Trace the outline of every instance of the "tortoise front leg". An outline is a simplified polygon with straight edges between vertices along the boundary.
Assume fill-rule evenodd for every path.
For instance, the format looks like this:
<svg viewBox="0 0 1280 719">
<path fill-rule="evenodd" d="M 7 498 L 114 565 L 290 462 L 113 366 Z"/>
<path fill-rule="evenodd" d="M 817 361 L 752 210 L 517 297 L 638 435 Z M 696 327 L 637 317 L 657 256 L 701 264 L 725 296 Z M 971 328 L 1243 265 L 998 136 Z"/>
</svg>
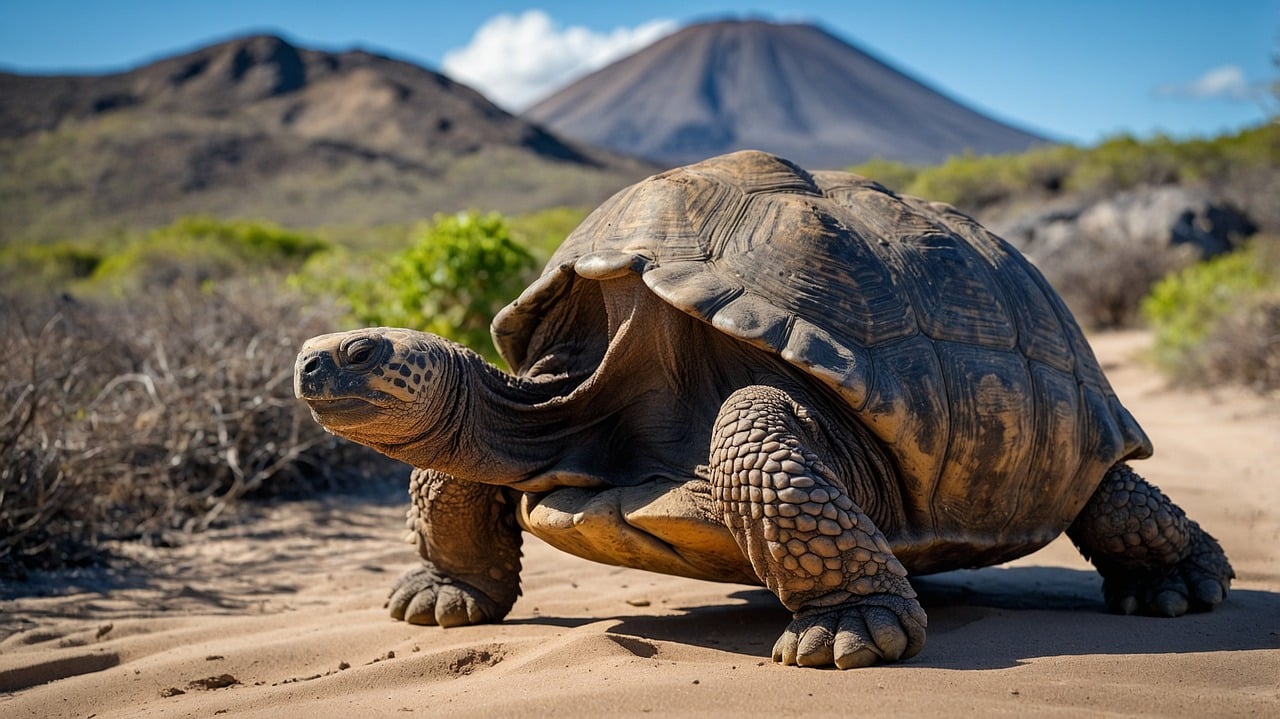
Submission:
<svg viewBox="0 0 1280 719">
<path fill-rule="evenodd" d="M 835 665 L 843 669 L 910 658 L 924 646 L 926 618 L 906 577 L 906 570 L 894 556 L 885 538 L 813 450 L 816 424 L 808 411 L 779 389 L 755 385 L 735 392 L 723 405 L 712 437 L 711 466 L 713 495 L 733 536 L 761 579 L 795 616 L 774 647 L 774 661 L 805 666 Z"/>
<path fill-rule="evenodd" d="M 521 533 L 516 521 L 514 506 L 502 487 L 469 482 L 432 470 L 415 469 L 411 476 L 409 522 L 423 564 L 403 574 L 394 586 L 388 603 L 392 617 L 414 623 L 447 627 L 500 621 L 509 612 L 520 593 L 519 582 Z"/>
</svg>

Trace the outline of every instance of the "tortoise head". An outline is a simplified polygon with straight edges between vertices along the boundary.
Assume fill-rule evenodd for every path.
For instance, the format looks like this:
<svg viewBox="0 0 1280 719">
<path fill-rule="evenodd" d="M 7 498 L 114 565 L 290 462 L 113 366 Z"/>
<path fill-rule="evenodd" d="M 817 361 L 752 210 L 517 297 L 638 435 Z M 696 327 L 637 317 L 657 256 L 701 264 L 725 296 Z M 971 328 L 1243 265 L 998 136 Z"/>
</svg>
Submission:
<svg viewBox="0 0 1280 719">
<path fill-rule="evenodd" d="M 307 402 L 314 418 L 330 432 L 373 448 L 400 460 L 406 445 L 417 444 L 448 433 L 444 416 L 458 384 L 457 345 L 434 335 L 396 328 L 373 328 L 317 336 L 305 342 L 295 362 L 295 396 Z"/>
</svg>

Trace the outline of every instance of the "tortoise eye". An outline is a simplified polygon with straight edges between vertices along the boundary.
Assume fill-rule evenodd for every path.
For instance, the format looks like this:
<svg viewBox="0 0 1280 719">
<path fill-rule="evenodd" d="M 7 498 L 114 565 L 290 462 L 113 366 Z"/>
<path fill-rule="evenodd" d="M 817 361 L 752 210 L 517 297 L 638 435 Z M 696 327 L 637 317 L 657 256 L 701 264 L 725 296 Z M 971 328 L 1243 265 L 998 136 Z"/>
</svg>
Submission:
<svg viewBox="0 0 1280 719">
<path fill-rule="evenodd" d="M 377 359 L 379 343 L 376 338 L 365 336 L 359 336 L 343 341 L 339 349 L 339 362 L 345 366 L 358 366 L 370 365 Z"/>
</svg>

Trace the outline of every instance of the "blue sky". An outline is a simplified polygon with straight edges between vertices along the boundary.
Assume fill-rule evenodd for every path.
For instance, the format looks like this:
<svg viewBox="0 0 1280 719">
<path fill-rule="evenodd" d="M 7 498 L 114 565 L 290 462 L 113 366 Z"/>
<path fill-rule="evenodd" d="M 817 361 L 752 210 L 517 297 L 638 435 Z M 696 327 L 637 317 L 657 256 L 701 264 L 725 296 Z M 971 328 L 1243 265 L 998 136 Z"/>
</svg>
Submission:
<svg viewBox="0 0 1280 719">
<path fill-rule="evenodd" d="M 299 45 L 324 49 L 364 48 L 460 75 L 471 74 L 498 96 L 524 83 L 555 81 L 602 61 L 651 36 L 692 22 L 729 16 L 813 22 L 954 97 L 992 115 L 1058 139 L 1088 144 L 1116 132 L 1207 136 L 1261 122 L 1278 104 L 1264 89 L 1280 75 L 1271 57 L 1280 50 L 1280 0 L 1123 2 L 1119 0 L 1038 1 L 863 2 L 859 0 L 733 3 L 692 0 L 633 3 L 551 1 L 536 2 L 367 0 L 360 2 L 222 0 L 215 2 L 0 0 L 0 69 L 24 72 L 109 72 L 218 40 L 253 32 L 278 32 Z M 529 98 L 495 97 L 508 107 L 517 107 Z"/>
</svg>

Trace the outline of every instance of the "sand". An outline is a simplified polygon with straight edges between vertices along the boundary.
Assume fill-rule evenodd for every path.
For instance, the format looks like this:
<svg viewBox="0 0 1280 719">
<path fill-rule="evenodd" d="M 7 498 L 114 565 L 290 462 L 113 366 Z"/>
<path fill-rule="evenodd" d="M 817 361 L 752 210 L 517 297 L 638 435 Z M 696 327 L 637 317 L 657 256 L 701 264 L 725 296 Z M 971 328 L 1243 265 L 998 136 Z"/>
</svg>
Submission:
<svg viewBox="0 0 1280 719">
<path fill-rule="evenodd" d="M 767 655 L 789 615 L 760 588 L 689 580 L 594 564 L 526 538 L 522 596 L 504 623 L 444 630 L 395 622 L 382 609 L 388 586 L 415 558 L 401 538 L 404 503 L 400 497 L 374 494 L 265 507 L 253 521 L 211 533 L 185 546 L 167 549 L 131 548 L 135 568 L 43 576 L 28 588 L 9 587 L 0 607 L 0 717 L 255 717 L 768 715 L 773 716 L 1280 716 L 1280 506 L 1280 402 L 1235 390 L 1177 391 L 1134 359 L 1150 339 L 1140 332 L 1095 337 L 1095 347 L 1118 392 L 1156 442 L 1156 456 L 1137 467 L 1221 541 L 1239 574 L 1227 602 L 1215 612 L 1172 619 L 1112 616 L 1101 606 L 1099 578 L 1064 539 L 1010 565 L 917 580 L 929 620 L 928 646 L 917 658 L 895 665 L 843 672 L 776 666 Z M 55 588 L 59 596 L 32 596 Z"/>
</svg>

